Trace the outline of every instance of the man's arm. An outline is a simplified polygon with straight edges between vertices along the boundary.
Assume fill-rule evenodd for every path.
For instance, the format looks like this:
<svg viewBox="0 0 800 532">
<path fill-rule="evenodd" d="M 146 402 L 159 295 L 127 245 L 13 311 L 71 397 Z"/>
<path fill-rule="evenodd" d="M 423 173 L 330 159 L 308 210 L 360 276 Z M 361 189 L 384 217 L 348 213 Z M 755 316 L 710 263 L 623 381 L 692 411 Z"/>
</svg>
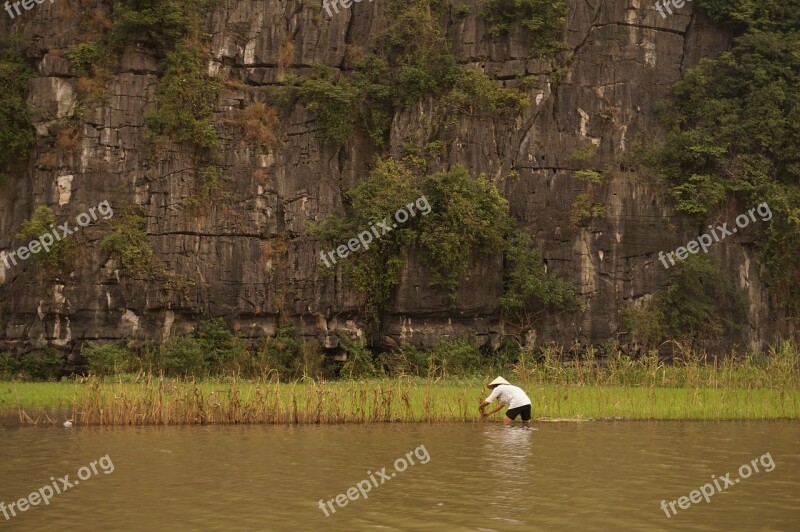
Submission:
<svg viewBox="0 0 800 532">
<path fill-rule="evenodd" d="M 485 408 L 499 396 L 499 391 L 496 387 L 489 396 L 484 400 L 480 402 L 479 406 L 479 410 L 482 415 L 484 415 Z"/>
<path fill-rule="evenodd" d="M 506 407 L 505 406 L 504 404 L 500 404 L 498 407 L 491 411 L 487 413 L 484 412 L 483 415 L 484 416 L 488 418 L 488 416 L 490 416 Z"/>
<path fill-rule="evenodd" d="M 496 395 L 493 392 L 488 399 L 480 402 L 479 407 L 479 411 L 481 415 L 481 420 L 484 421 L 491 415 L 497 412 L 506 406 L 502 403 L 496 408 L 488 413 L 485 412 L 486 407 L 492 402 L 489 400 L 493 400 L 492 395 Z"/>
</svg>

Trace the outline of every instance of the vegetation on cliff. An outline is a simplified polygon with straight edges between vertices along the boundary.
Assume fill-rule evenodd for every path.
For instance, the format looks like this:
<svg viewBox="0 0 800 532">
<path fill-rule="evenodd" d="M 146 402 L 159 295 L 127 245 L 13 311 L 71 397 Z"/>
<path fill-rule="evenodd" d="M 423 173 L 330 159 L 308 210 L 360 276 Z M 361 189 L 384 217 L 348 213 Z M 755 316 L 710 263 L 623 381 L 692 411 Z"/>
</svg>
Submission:
<svg viewBox="0 0 800 532">
<path fill-rule="evenodd" d="M 800 34 L 800 11 L 796 2 L 735 0 L 698 0 L 696 7 L 735 36 L 731 50 L 717 57 L 704 59 L 675 85 L 660 114 L 669 132 L 664 146 L 654 154 L 651 164 L 662 169 L 671 182 L 679 210 L 701 216 L 711 212 L 730 198 L 749 206 L 767 201 L 774 215 L 772 221 L 760 228 L 756 244 L 776 284 L 776 292 L 785 294 L 780 298 L 789 319 L 788 330 L 796 330 L 800 316 L 800 159 Z"/>
<path fill-rule="evenodd" d="M 0 185 L 8 178 L 9 163 L 26 159 L 36 144 L 35 132 L 31 123 L 33 115 L 32 111 L 27 104 L 26 99 L 29 81 L 34 77 L 35 73 L 18 48 L 14 46 L 10 46 L 0 52 L 0 105 Z"/>
<path fill-rule="evenodd" d="M 654 297 L 650 303 L 641 308 L 632 307 L 621 313 L 621 323 L 627 330 L 635 332 L 637 341 L 644 350 L 656 349 L 668 342 L 680 341 L 695 348 L 717 350 L 723 345 L 743 342 L 746 298 L 736 286 L 730 275 L 721 268 L 718 261 L 712 255 L 694 255 L 676 265 L 666 289 Z"/>
<path fill-rule="evenodd" d="M 161 153 L 167 141 L 183 146 L 189 146 L 193 151 L 193 157 L 198 165 L 197 173 L 211 189 L 218 186 L 218 176 L 222 159 L 222 148 L 211 119 L 222 89 L 221 81 L 207 74 L 207 52 L 200 43 L 192 40 L 186 40 L 179 43 L 176 48 L 168 53 L 161 65 L 161 79 L 156 93 L 154 109 L 145 116 L 148 129 L 148 136 Z"/>
<path fill-rule="evenodd" d="M 43 267 L 45 271 L 53 273 L 67 274 L 73 266 L 77 247 L 74 238 L 59 238 L 47 249 L 41 249 L 37 254 L 32 254 L 28 260 Z M 23 221 L 20 231 L 14 236 L 17 240 L 26 244 L 30 241 L 46 234 L 51 233 L 56 224 L 56 216 L 49 206 L 43 205 L 36 208 L 30 219 Z"/>
<path fill-rule="evenodd" d="M 516 23 L 531 31 L 538 53 L 551 53 L 563 48 L 563 35 L 567 12 L 567 4 L 565 0 L 482 0 L 482 15 L 489 25 L 489 32 L 495 36 L 509 32 Z"/>
<path fill-rule="evenodd" d="M 375 36 L 369 51 L 350 45 L 345 60 L 345 67 L 340 73 L 319 65 L 314 75 L 304 80 L 288 75 L 283 90 L 295 91 L 302 103 L 317 114 L 322 134 L 325 138 L 338 144 L 346 144 L 357 131 L 366 134 L 376 146 L 383 146 L 394 108 L 412 105 L 427 97 L 440 98 L 441 108 L 437 124 L 445 127 L 454 125 L 458 115 L 494 115 L 519 112 L 529 104 L 525 90 L 534 80 L 519 73 L 523 83 L 514 88 L 501 87 L 481 70 L 465 67 L 459 64 L 453 52 L 448 31 L 449 3 L 441 0 L 388 0 L 385 15 L 386 27 Z M 540 52 L 550 54 L 555 47 L 553 41 L 563 35 L 565 6 L 562 1 L 549 0 L 555 11 L 533 15 L 527 20 L 543 33 Z M 510 12 L 513 18 L 517 13 L 508 6 L 495 6 L 489 11 L 494 14 Z M 523 5 L 536 4 L 539 0 L 521 0 Z M 287 100 L 285 93 L 275 99 Z"/>
<path fill-rule="evenodd" d="M 419 214 L 372 243 L 369 250 L 361 250 L 341 262 L 341 267 L 355 288 L 365 294 L 367 314 L 376 320 L 381 310 L 387 310 L 395 287 L 399 284 L 401 270 L 411 248 L 417 251 L 420 261 L 432 274 L 432 286 L 445 289 L 454 300 L 459 281 L 477 261 L 495 254 L 505 253 L 507 274 L 502 304 L 510 316 L 519 316 L 535 302 L 546 308 L 557 309 L 579 306 L 572 284 L 545 273 L 542 255 L 537 251 L 529 249 L 527 240 L 516 235 L 518 231 L 508 211 L 508 203 L 484 174 L 474 179 L 464 167 L 456 166 L 449 171 L 424 175 L 411 165 L 393 159 L 379 160 L 371 174 L 346 193 L 347 211 L 344 216 L 332 215 L 315 227 L 314 231 L 326 244 L 334 247 L 349 240 L 374 224 L 389 218 L 399 209 L 424 195 L 431 207 L 428 215 Z"/>
<path fill-rule="evenodd" d="M 119 51 L 130 43 L 140 43 L 153 49 L 163 57 L 174 49 L 187 37 L 197 38 L 203 16 L 212 10 L 219 4 L 219 0 L 121 0 L 115 3 L 113 15 L 114 22 L 110 35 L 110 44 Z"/>
</svg>

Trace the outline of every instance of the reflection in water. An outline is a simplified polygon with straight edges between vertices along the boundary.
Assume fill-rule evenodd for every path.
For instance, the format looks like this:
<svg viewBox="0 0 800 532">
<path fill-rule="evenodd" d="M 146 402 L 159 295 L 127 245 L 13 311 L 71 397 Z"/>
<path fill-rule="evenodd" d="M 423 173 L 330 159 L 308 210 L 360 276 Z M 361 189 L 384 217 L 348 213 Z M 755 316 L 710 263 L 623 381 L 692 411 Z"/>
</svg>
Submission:
<svg viewBox="0 0 800 532">
<path fill-rule="evenodd" d="M 499 424 L 487 425 L 483 432 L 484 440 L 484 455 L 488 464 L 486 473 L 487 481 L 486 493 L 492 493 L 486 504 L 494 511 L 491 519 L 493 526 L 510 525 L 520 525 L 525 523 L 515 518 L 525 514 L 527 503 L 520 507 L 520 501 L 529 501 L 531 496 L 530 489 L 533 472 L 533 458 L 535 429 L 521 426 L 506 426 Z"/>
<path fill-rule="evenodd" d="M 491 471 L 498 473 L 499 478 L 517 477 L 531 473 L 529 468 L 532 464 L 531 456 L 534 448 L 533 441 L 536 430 L 532 428 L 517 426 L 501 426 L 488 426 L 483 433 L 485 453 L 492 465 Z"/>
<path fill-rule="evenodd" d="M 0 429 L 0 502 L 12 503 L 46 483 L 50 476 L 73 472 L 97 457 L 110 454 L 115 467 L 113 475 L 100 475 L 53 499 L 49 505 L 32 507 L 7 522 L 0 513 L 0 530 L 401 530 L 548 530 L 581 529 L 660 530 L 667 528 L 702 530 L 736 529 L 791 530 L 798 520 L 797 496 L 800 491 L 800 423 L 589 422 L 585 423 L 538 423 L 535 430 L 490 424 L 399 424 L 285 427 L 225 427 Z M 667 520 L 659 504 L 662 499 L 673 499 L 703 484 L 711 475 L 729 471 L 769 451 L 777 466 L 770 474 L 758 475 Z M 370 472 L 388 465 L 422 444 L 429 452 L 430 462 L 415 465 L 371 491 L 368 499 L 353 500 L 327 518 L 319 509 L 318 502 L 344 492 Z"/>
</svg>

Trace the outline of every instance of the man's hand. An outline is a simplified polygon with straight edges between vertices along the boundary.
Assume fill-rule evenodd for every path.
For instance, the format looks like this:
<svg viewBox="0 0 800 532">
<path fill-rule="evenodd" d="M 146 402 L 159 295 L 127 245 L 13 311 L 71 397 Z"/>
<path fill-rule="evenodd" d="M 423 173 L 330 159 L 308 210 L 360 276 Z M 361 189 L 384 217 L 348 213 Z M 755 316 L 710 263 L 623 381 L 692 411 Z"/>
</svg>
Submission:
<svg viewBox="0 0 800 532">
<path fill-rule="evenodd" d="M 488 419 L 489 415 L 485 413 L 483 413 L 482 412 L 480 421 L 483 422 L 488 422 Z"/>
</svg>

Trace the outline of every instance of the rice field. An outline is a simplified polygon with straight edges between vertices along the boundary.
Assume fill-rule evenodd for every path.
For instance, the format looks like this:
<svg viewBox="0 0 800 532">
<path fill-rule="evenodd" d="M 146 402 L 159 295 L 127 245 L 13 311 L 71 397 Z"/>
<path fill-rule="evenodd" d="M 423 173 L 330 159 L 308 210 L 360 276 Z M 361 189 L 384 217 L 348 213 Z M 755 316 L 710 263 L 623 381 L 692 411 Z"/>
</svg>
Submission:
<svg viewBox="0 0 800 532">
<path fill-rule="evenodd" d="M 280 382 L 274 370 L 258 379 L 242 379 L 236 375 L 198 380 L 193 378 L 170 378 L 143 372 L 103 378 L 93 376 L 58 382 L 0 382 L 0 414 L 18 416 L 22 425 L 54 425 L 69 419 L 76 425 L 124 425 L 364 423 L 387 422 L 479 422 L 478 403 L 490 393 L 484 386 L 497 374 L 493 371 L 462 378 L 441 374 L 424 377 L 406 376 L 328 381 L 306 377 L 296 382 Z M 579 361 L 561 359 L 559 351 L 548 350 L 529 360 L 524 357 L 501 373 L 513 383 L 522 387 L 532 399 L 534 419 L 718 420 L 755 420 L 800 419 L 800 352 L 787 342 L 762 357 L 707 362 L 689 352 L 669 366 L 653 355 L 634 360 L 620 356 L 599 360 L 589 357 Z M 497 413 L 491 418 L 498 421 L 503 413 Z"/>
<path fill-rule="evenodd" d="M 477 405 L 489 393 L 482 385 L 472 382 L 404 378 L 365 381 L 281 383 L 232 379 L 229 383 L 174 379 L 146 376 L 136 383 L 91 379 L 82 383 L 3 383 L 0 389 L 0 410 L 18 414 L 21 425 L 56 425 L 69 418 L 77 425 L 141 425 L 240 424 L 255 423 L 278 424 L 404 422 L 475 422 L 479 420 Z M 800 419 L 800 389 L 709 387 L 678 388 L 608 385 L 555 384 L 543 383 L 524 386 L 533 403 L 534 419 L 547 420 L 557 419 L 704 420 Z M 502 413 L 497 413 L 491 418 L 498 421 Z"/>
</svg>

